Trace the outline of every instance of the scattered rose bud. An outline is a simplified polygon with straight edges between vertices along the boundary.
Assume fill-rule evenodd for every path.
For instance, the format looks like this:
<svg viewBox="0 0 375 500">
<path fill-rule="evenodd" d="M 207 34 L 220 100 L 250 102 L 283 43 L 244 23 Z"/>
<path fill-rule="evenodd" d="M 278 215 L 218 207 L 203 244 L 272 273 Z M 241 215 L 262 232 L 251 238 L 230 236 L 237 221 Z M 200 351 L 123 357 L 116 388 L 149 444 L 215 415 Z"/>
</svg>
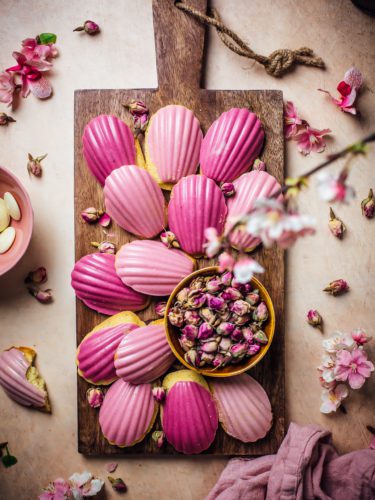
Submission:
<svg viewBox="0 0 375 500">
<path fill-rule="evenodd" d="M 220 297 L 216 297 L 212 295 L 208 294 L 206 296 L 207 300 L 207 304 L 209 308 L 215 311 L 224 309 L 226 306 L 225 301 L 224 299 Z"/>
<path fill-rule="evenodd" d="M 149 109 L 143 101 L 137 100 L 133 100 L 128 104 L 122 104 L 127 109 L 128 109 L 133 118 L 133 123 L 135 131 L 139 133 L 145 131 L 147 127 L 149 120 Z"/>
<path fill-rule="evenodd" d="M 110 462 L 105 465 L 105 468 L 108 473 L 114 473 L 118 466 L 118 463 Z"/>
<path fill-rule="evenodd" d="M 155 313 L 160 317 L 164 317 L 166 309 L 166 307 L 167 303 L 164 301 L 160 302 L 158 302 L 155 306 Z"/>
<path fill-rule="evenodd" d="M 203 322 L 199 327 L 197 338 L 200 340 L 205 340 L 209 338 L 213 335 L 214 331 L 213 327 L 209 324 L 205 322 Z"/>
<path fill-rule="evenodd" d="M 46 268 L 42 267 L 40 267 L 33 271 L 30 271 L 24 281 L 26 283 L 41 284 L 46 282 L 47 280 L 47 272 Z"/>
<path fill-rule="evenodd" d="M 256 159 L 254 162 L 253 166 L 253 170 L 256 171 L 264 171 L 266 170 L 266 166 L 265 162 L 261 161 L 260 159 Z"/>
<path fill-rule="evenodd" d="M 233 183 L 227 182 L 223 182 L 220 186 L 221 190 L 223 193 L 224 197 L 228 198 L 234 196 L 235 192 L 235 188 Z"/>
<path fill-rule="evenodd" d="M 322 330 L 322 327 L 323 321 L 321 316 L 317 310 L 312 310 L 312 309 L 308 311 L 307 316 L 307 322 L 312 326 L 319 329 L 320 330 Z"/>
<path fill-rule="evenodd" d="M 200 323 L 201 319 L 199 313 L 195 310 L 192 311 L 186 311 L 184 314 L 184 319 L 187 324 L 197 325 Z"/>
<path fill-rule="evenodd" d="M 357 344 L 362 346 L 363 345 L 370 341 L 372 338 L 372 337 L 368 335 L 366 331 L 363 329 L 360 328 L 353 330 L 351 333 L 353 339 Z"/>
<path fill-rule="evenodd" d="M 16 122 L 16 120 L 12 117 L 3 112 L 1 112 L 0 115 L 0 126 L 6 126 L 11 122 Z"/>
<path fill-rule="evenodd" d="M 98 24 L 93 21 L 89 20 L 86 20 L 83 25 L 78 27 L 73 30 L 73 32 L 78 32 L 83 31 L 88 34 L 91 35 L 95 35 L 100 32 L 100 28 Z"/>
<path fill-rule="evenodd" d="M 260 350 L 260 345 L 258 344 L 251 344 L 248 348 L 247 353 L 251 356 L 257 354 Z"/>
<path fill-rule="evenodd" d="M 111 484 L 113 489 L 117 492 L 121 492 L 119 493 L 125 492 L 127 491 L 127 487 L 123 480 L 120 478 L 116 478 L 116 479 L 110 476 L 108 476 L 108 479 Z"/>
<path fill-rule="evenodd" d="M 232 312 L 240 316 L 242 316 L 246 314 L 250 311 L 250 306 L 246 301 L 242 300 L 237 300 L 231 304 L 230 308 L 231 312 Z"/>
<path fill-rule="evenodd" d="M 104 400 L 104 396 L 103 392 L 100 388 L 94 387 L 92 387 L 87 390 L 86 394 L 89 405 L 93 408 L 99 408 L 102 404 Z M 111 472 L 113 471 L 108 471 Z"/>
<path fill-rule="evenodd" d="M 236 328 L 234 324 L 232 323 L 226 322 L 222 322 L 224 323 L 219 324 L 216 331 L 217 331 L 218 334 L 226 336 L 231 335 L 235 329 Z"/>
<path fill-rule="evenodd" d="M 156 444 L 159 449 L 162 448 L 165 443 L 165 435 L 163 431 L 154 431 L 152 434 L 152 438 L 153 440 Z"/>
<path fill-rule="evenodd" d="M 87 223 L 93 223 L 97 221 L 103 214 L 103 211 L 99 210 L 94 207 L 89 207 L 87 208 L 81 212 L 81 218 Z"/>
<path fill-rule="evenodd" d="M 344 223 L 343 223 L 341 219 L 337 218 L 332 208 L 330 206 L 330 219 L 328 225 L 331 232 L 334 236 L 342 240 L 344 232 L 346 231 L 346 227 Z"/>
<path fill-rule="evenodd" d="M 169 248 L 175 248 L 179 249 L 181 247 L 180 246 L 178 242 L 174 233 L 170 231 L 163 231 L 160 235 L 160 239 L 163 244 Z"/>
<path fill-rule="evenodd" d="M 257 342 L 264 345 L 268 343 L 268 339 L 266 335 L 262 330 L 258 330 L 253 336 L 253 339 Z"/>
<path fill-rule="evenodd" d="M 106 241 L 102 241 L 103 242 L 93 242 L 89 243 L 94 247 L 97 248 L 100 253 L 116 254 L 116 248 L 114 243 Z"/>
<path fill-rule="evenodd" d="M 41 163 L 47 156 L 47 154 L 34 158 L 29 152 L 28 157 L 27 169 L 29 173 L 39 178 L 42 174 L 42 167 Z"/>
<path fill-rule="evenodd" d="M 361 202 L 362 214 L 366 217 L 370 219 L 374 217 L 375 211 L 375 201 L 373 193 L 373 189 L 370 189 L 369 192 L 368 197 Z"/>
<path fill-rule="evenodd" d="M 243 335 L 242 330 L 238 327 L 236 327 L 231 334 L 231 339 L 235 342 L 240 342 L 242 339 L 243 341 Z"/>
<path fill-rule="evenodd" d="M 98 220 L 98 222 L 102 227 L 107 228 L 111 224 L 111 220 L 110 216 L 106 213 L 105 212 L 101 214 Z"/>
<path fill-rule="evenodd" d="M 38 289 L 34 287 L 29 287 L 27 288 L 29 292 L 32 296 L 33 296 L 41 303 L 45 304 L 49 303 L 53 301 L 52 291 L 51 289 L 47 289 L 43 291 Z"/>
<path fill-rule="evenodd" d="M 323 291 L 324 291 L 331 294 L 331 295 L 336 296 L 345 293 L 349 290 L 349 286 L 347 282 L 345 280 L 341 279 L 337 279 L 329 283 L 329 285 L 324 288 Z"/>
<path fill-rule="evenodd" d="M 254 321 L 264 322 L 265 321 L 268 319 L 268 310 L 266 304 L 263 302 L 261 302 L 253 313 L 253 317 Z"/>
<path fill-rule="evenodd" d="M 192 341 L 197 337 L 198 333 L 198 327 L 194 325 L 187 325 L 181 330 L 183 334 L 187 339 Z"/>
<path fill-rule="evenodd" d="M 165 399 L 166 395 L 165 389 L 163 387 L 159 386 L 155 386 L 152 390 L 152 392 L 153 396 L 158 403 L 162 403 Z"/>
</svg>

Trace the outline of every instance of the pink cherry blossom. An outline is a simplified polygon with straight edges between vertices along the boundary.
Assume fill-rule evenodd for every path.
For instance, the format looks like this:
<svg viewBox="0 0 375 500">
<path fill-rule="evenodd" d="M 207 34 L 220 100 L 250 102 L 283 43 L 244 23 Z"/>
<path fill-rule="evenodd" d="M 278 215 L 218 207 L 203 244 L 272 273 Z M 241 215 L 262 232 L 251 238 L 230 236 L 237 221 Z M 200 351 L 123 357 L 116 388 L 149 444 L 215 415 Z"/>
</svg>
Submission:
<svg viewBox="0 0 375 500">
<path fill-rule="evenodd" d="M 255 272 L 256 273 L 263 273 L 264 269 L 259 263 L 252 258 L 248 257 L 241 257 L 234 266 L 233 270 L 235 279 L 238 283 L 245 284 L 250 282 Z"/>
<path fill-rule="evenodd" d="M 361 388 L 365 381 L 365 379 L 369 377 L 374 370 L 374 366 L 372 362 L 368 360 L 366 352 L 362 349 L 357 348 L 351 352 L 344 350 L 338 352 L 336 356 L 336 367 L 334 372 L 336 380 L 341 381 L 347 381 L 352 389 L 357 389 Z"/>
<path fill-rule="evenodd" d="M 317 190 L 319 195 L 322 200 L 332 203 L 336 202 L 347 203 L 356 196 L 353 188 L 346 183 L 348 175 L 348 173 L 345 169 L 338 175 L 334 175 L 328 172 L 322 171 L 317 176 Z"/>
<path fill-rule="evenodd" d="M 331 133 L 331 129 L 323 129 L 321 130 L 315 129 L 306 124 L 306 127 L 298 134 L 293 137 L 293 140 L 297 141 L 297 145 L 298 149 L 303 155 L 307 155 L 313 152 L 319 153 L 324 151 L 326 145 L 323 139 L 324 136 Z"/>
<path fill-rule="evenodd" d="M 324 383 L 329 384 L 334 382 L 335 381 L 335 377 L 334 370 L 336 366 L 335 357 L 328 354 L 324 354 L 322 357 L 322 363 L 318 368 L 319 373 L 320 371 L 320 376 Z"/>
<path fill-rule="evenodd" d="M 57 47 L 53 44 L 38 44 L 35 38 L 29 38 L 22 41 L 22 47 L 21 52 L 26 58 L 28 64 L 35 67 L 41 71 L 46 71 L 52 68 L 52 64 L 51 59 L 55 58 L 58 54 Z"/>
<path fill-rule="evenodd" d="M 321 396 L 322 404 L 320 410 L 321 412 L 326 414 L 334 412 L 338 409 L 341 404 L 342 400 L 348 396 L 348 390 L 347 386 L 343 384 L 339 384 L 333 389 L 324 389 Z"/>
<path fill-rule="evenodd" d="M 329 91 L 322 89 L 317 90 L 327 93 L 330 97 L 333 102 L 343 111 L 354 115 L 358 113 L 354 105 L 358 94 L 363 83 L 363 79 L 362 75 L 360 71 L 354 67 L 352 67 L 345 73 L 343 81 L 339 82 L 337 89 L 341 97 L 337 98 L 333 97 Z"/>
<path fill-rule="evenodd" d="M 372 337 L 368 335 L 366 331 L 362 328 L 358 328 L 354 330 L 351 333 L 353 339 L 357 344 L 361 346 L 365 344 L 370 341 Z"/>
<path fill-rule="evenodd" d="M 57 478 L 39 495 L 38 500 L 59 500 L 72 499 L 73 495 L 70 488 L 70 484 L 62 478 Z"/>
<path fill-rule="evenodd" d="M 234 258 L 231 254 L 227 252 L 223 252 L 223 253 L 219 255 L 218 259 L 219 269 L 220 272 L 223 272 L 227 270 L 230 271 L 232 270 L 236 262 Z"/>
<path fill-rule="evenodd" d="M 285 106 L 284 113 L 284 133 L 286 138 L 289 139 L 293 137 L 297 134 L 298 127 L 303 123 L 301 119 L 298 115 L 297 110 L 293 102 L 287 101 Z"/>
<path fill-rule="evenodd" d="M 16 87 L 15 79 L 13 75 L 5 71 L 0 73 L 0 102 L 7 104 L 9 107 L 13 101 L 13 95 L 15 91 Z"/>
<path fill-rule="evenodd" d="M 52 93 L 52 88 L 47 78 L 44 77 L 41 72 L 46 71 L 50 68 L 50 63 L 41 59 L 37 61 L 28 60 L 26 56 L 19 52 L 13 52 L 13 56 L 16 60 L 18 64 L 7 69 L 7 72 L 14 73 L 21 77 L 22 83 L 21 93 L 22 97 L 27 97 L 31 91 L 37 98 L 44 99 L 49 97 Z"/>
<path fill-rule="evenodd" d="M 207 242 L 205 246 L 206 255 L 210 258 L 214 257 L 220 251 L 222 247 L 222 243 L 221 239 L 218 234 L 217 229 L 213 227 L 209 227 L 211 228 L 206 228 L 205 233 L 205 235 Z"/>
<path fill-rule="evenodd" d="M 334 335 L 327 339 L 323 340 L 322 345 L 325 350 L 330 354 L 334 354 L 338 351 L 341 351 L 342 349 L 351 350 L 356 347 L 355 343 L 351 335 L 341 333 L 336 331 Z"/>
</svg>

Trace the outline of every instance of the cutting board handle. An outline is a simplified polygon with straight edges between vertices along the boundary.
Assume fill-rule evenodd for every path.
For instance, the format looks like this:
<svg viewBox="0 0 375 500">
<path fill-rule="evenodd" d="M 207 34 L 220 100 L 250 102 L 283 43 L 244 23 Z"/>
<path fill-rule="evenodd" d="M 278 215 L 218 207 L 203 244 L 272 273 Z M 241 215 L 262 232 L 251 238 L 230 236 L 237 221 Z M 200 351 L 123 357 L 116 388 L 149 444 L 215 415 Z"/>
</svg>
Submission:
<svg viewBox="0 0 375 500">
<path fill-rule="evenodd" d="M 180 90 L 194 90 L 200 87 L 203 59 L 205 27 L 188 15 L 174 6 L 175 0 L 153 0 L 153 19 L 154 25 L 158 82 L 160 91 L 168 89 L 170 94 L 178 94 Z M 207 10 L 207 0 L 189 0 L 189 5 L 203 12 Z"/>
</svg>

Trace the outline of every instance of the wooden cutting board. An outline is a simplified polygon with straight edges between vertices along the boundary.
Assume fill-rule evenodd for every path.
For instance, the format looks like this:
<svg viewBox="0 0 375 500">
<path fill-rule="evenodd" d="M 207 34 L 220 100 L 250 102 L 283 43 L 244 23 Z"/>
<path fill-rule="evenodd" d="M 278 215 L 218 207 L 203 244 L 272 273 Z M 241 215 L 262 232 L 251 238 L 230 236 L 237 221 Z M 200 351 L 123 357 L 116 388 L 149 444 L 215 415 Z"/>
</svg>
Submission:
<svg viewBox="0 0 375 500">
<path fill-rule="evenodd" d="M 76 260 L 93 251 L 90 241 L 102 241 L 104 236 L 100 227 L 83 224 L 79 213 L 88 206 L 104 207 L 102 188 L 88 170 L 83 156 L 81 139 L 85 125 L 94 117 L 100 114 L 114 114 L 131 125 L 130 117 L 122 105 L 133 98 L 144 100 L 153 114 L 161 107 L 172 103 L 181 104 L 193 110 L 205 133 L 213 121 L 223 112 L 233 107 L 247 107 L 258 115 L 265 129 L 266 141 L 261 157 L 267 163 L 267 170 L 281 182 L 284 177 L 283 104 L 282 91 L 268 90 L 260 91 L 238 90 L 215 91 L 200 88 L 203 58 L 205 28 L 175 7 L 173 0 L 153 0 L 153 12 L 159 89 L 107 90 L 79 90 L 75 92 L 75 252 Z M 283 438 L 285 431 L 284 365 L 284 254 L 277 248 L 256 250 L 255 256 L 266 270 L 262 279 L 272 298 L 276 314 L 276 331 L 273 343 L 266 357 L 251 371 L 251 375 L 262 384 L 271 401 L 274 417 L 274 424 L 269 434 L 263 439 L 253 444 L 244 444 L 228 436 L 219 428 L 215 441 L 205 454 L 220 455 L 262 455 L 276 452 Z M 123 449 L 109 445 L 102 435 L 98 424 L 98 412 L 87 404 L 86 391 L 90 385 L 78 376 L 78 451 L 87 455 L 178 455 L 170 445 L 160 450 L 156 447 L 149 434 L 142 442 L 131 448 Z M 77 344 L 81 342 L 84 336 L 105 317 L 89 309 L 80 300 L 76 300 Z M 118 247 L 134 239 L 134 237 L 113 223 L 111 229 Z M 154 312 L 155 301 L 149 308 L 139 314 L 146 321 L 157 318 Z M 207 0 L 189 0 L 191 6 L 206 12 Z M 199 259 L 199 267 L 204 267 L 215 260 Z M 154 429 L 160 429 L 160 421 L 156 421 Z"/>
</svg>

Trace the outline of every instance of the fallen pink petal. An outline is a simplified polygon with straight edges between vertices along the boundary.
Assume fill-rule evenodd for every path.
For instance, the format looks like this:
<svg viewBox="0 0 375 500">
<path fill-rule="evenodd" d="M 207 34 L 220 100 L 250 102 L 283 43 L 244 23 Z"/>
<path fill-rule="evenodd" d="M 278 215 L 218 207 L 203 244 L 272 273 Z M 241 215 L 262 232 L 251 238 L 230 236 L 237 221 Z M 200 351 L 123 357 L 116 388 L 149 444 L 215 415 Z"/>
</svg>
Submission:
<svg viewBox="0 0 375 500">
<path fill-rule="evenodd" d="M 287 101 L 284 108 L 284 133 L 286 138 L 289 139 L 293 137 L 297 134 L 298 129 L 303 123 L 301 119 L 298 115 L 297 109 L 292 101 Z"/>
<path fill-rule="evenodd" d="M 312 152 L 320 153 L 324 151 L 326 146 L 323 138 L 331 133 L 331 129 L 326 129 L 318 130 L 306 125 L 305 129 L 293 137 L 293 140 L 297 141 L 297 145 L 298 149 L 302 154 L 306 156 Z"/>
<path fill-rule="evenodd" d="M 105 465 L 105 468 L 108 473 L 112 473 L 115 472 L 118 466 L 118 463 L 114 462 L 110 462 Z"/>
<path fill-rule="evenodd" d="M 111 220 L 110 216 L 106 213 L 104 213 L 99 217 L 98 222 L 101 226 L 106 228 L 111 224 Z"/>
</svg>

